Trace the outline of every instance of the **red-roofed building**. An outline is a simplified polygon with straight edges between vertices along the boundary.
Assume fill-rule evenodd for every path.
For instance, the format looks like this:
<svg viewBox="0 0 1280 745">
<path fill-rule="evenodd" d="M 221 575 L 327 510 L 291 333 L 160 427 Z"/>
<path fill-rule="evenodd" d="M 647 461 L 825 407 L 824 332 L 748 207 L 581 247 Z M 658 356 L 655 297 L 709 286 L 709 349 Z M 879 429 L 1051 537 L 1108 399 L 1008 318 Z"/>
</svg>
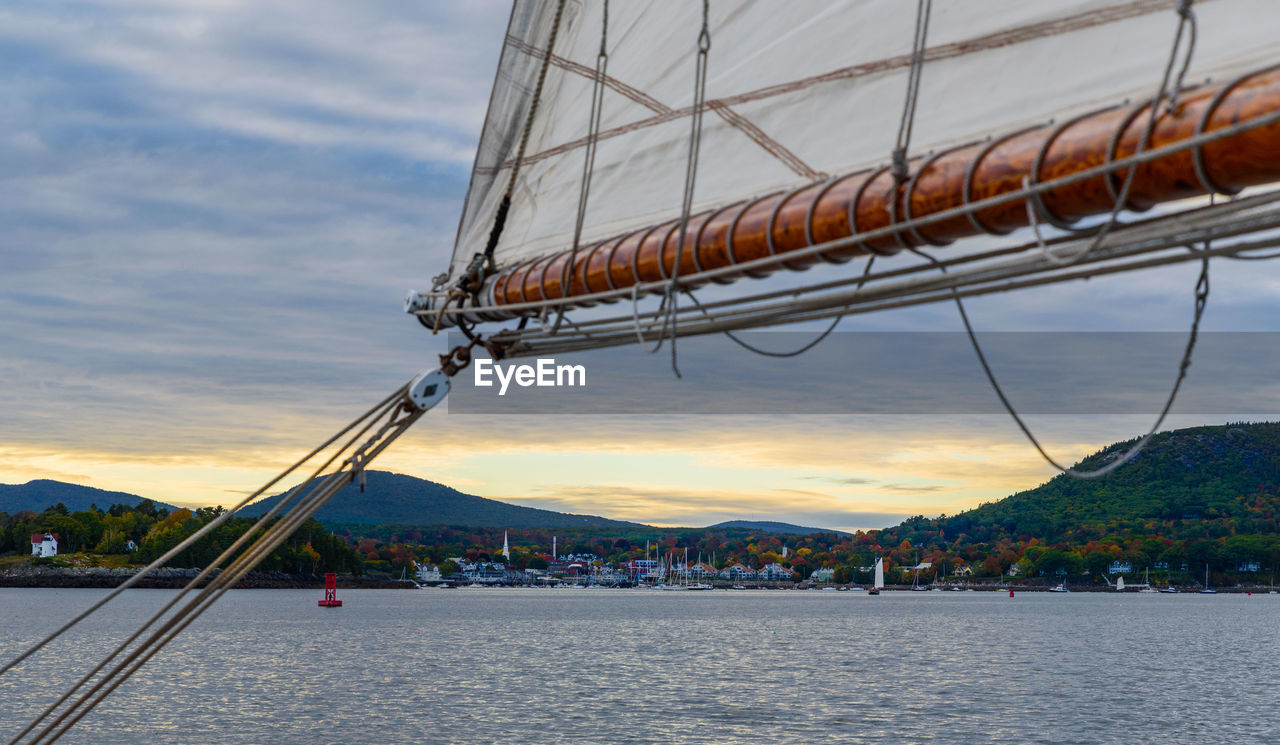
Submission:
<svg viewBox="0 0 1280 745">
<path fill-rule="evenodd" d="M 32 547 L 32 556 L 48 557 L 57 555 L 58 545 L 58 540 L 56 535 L 51 533 L 35 533 L 31 535 Z"/>
</svg>

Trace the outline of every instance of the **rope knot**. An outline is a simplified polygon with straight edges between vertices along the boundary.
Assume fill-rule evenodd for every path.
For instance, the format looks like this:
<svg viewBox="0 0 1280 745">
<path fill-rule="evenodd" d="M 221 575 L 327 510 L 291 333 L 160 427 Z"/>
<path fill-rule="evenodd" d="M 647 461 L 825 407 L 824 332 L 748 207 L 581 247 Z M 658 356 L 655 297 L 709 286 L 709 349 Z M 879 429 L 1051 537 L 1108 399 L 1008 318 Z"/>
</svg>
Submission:
<svg viewBox="0 0 1280 745">
<path fill-rule="evenodd" d="M 904 148 L 897 148 L 892 153 L 892 163 L 891 172 L 896 182 L 900 184 L 906 181 L 909 177 L 908 159 Z"/>
</svg>

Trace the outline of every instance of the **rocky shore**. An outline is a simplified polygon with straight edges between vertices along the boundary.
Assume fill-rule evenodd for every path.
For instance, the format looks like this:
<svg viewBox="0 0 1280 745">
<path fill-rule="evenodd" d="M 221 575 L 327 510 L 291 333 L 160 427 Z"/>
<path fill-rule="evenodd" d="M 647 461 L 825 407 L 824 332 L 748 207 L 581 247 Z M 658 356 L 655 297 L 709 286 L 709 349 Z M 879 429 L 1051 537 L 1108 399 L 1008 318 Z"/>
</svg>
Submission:
<svg viewBox="0 0 1280 745">
<path fill-rule="evenodd" d="M 121 584 L 138 572 L 138 568 L 131 568 L 22 566 L 0 571 L 0 587 L 45 588 L 112 588 Z M 254 572 L 249 573 L 236 584 L 237 589 L 303 589 L 324 588 L 323 575 L 298 575 L 280 572 Z M 161 567 L 151 572 L 134 586 L 138 588 L 178 589 L 184 586 L 199 574 L 199 569 Z M 414 589 L 413 582 L 340 574 L 338 582 L 339 588 Z"/>
</svg>

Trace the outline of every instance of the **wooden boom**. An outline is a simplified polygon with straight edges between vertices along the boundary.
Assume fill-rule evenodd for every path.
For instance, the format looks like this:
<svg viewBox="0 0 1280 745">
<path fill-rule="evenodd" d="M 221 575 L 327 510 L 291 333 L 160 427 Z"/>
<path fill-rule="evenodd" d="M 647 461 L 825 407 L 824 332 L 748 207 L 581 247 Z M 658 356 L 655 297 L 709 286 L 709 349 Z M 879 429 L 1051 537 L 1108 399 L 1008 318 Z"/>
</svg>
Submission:
<svg viewBox="0 0 1280 745">
<path fill-rule="evenodd" d="M 916 159 L 911 165 L 912 177 L 897 188 L 888 167 L 851 174 L 691 216 L 687 228 L 679 275 L 738 264 L 864 233 L 1022 189 L 1024 177 L 1034 183 L 1049 181 L 1134 155 L 1149 117 L 1149 103 L 1118 107 Z M 627 288 L 639 282 L 670 279 L 676 262 L 679 219 L 580 247 L 576 254 L 567 250 L 501 271 L 493 280 L 486 306 L 566 298 L 565 267 L 573 255 L 567 297 Z M 1273 123 L 1181 152 L 1138 166 L 1126 207 L 1142 211 L 1158 203 L 1211 193 L 1233 193 L 1245 187 L 1280 180 L 1280 123 Z M 1160 111 L 1146 150 L 1173 145 L 1191 137 L 1280 110 L 1280 67 L 1255 72 L 1223 85 L 1200 87 L 1182 91 L 1176 112 Z M 907 246 L 938 245 L 983 232 L 1000 234 L 1029 225 L 1025 201 L 1016 201 L 881 238 L 782 263 L 789 269 L 801 269 L 823 260 L 839 263 L 867 253 L 893 254 Z M 1121 169 L 1108 178 L 1098 177 L 1046 191 L 1039 208 L 1044 220 L 1061 225 L 1113 209 L 1127 173 Z M 751 271 L 751 276 L 765 276 L 774 268 Z"/>
</svg>

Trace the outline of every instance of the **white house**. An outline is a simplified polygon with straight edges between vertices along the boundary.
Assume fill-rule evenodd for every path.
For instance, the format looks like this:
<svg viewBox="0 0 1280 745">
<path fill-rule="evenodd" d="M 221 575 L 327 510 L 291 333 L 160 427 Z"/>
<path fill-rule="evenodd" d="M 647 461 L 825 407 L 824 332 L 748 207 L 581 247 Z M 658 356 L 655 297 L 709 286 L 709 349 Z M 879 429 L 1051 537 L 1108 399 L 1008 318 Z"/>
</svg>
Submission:
<svg viewBox="0 0 1280 745">
<path fill-rule="evenodd" d="M 793 571 L 777 563 L 771 563 L 760 569 L 757 575 L 759 579 L 770 581 L 779 581 L 792 580 Z"/>
<path fill-rule="evenodd" d="M 817 582 L 833 582 L 835 570 L 833 568 L 825 567 L 823 568 L 815 569 L 813 573 L 810 576 L 810 580 Z"/>
<path fill-rule="evenodd" d="M 721 571 L 719 576 L 723 579 L 739 580 L 744 579 L 752 579 L 756 577 L 756 572 L 739 563 L 732 566 Z"/>
<path fill-rule="evenodd" d="M 1127 574 L 1132 572 L 1132 562 L 1116 560 L 1111 563 L 1109 570 L 1110 574 Z"/>
<path fill-rule="evenodd" d="M 31 535 L 32 549 L 32 556 L 48 557 L 57 555 L 58 549 L 58 541 L 57 536 L 51 533 L 36 533 Z"/>
</svg>

